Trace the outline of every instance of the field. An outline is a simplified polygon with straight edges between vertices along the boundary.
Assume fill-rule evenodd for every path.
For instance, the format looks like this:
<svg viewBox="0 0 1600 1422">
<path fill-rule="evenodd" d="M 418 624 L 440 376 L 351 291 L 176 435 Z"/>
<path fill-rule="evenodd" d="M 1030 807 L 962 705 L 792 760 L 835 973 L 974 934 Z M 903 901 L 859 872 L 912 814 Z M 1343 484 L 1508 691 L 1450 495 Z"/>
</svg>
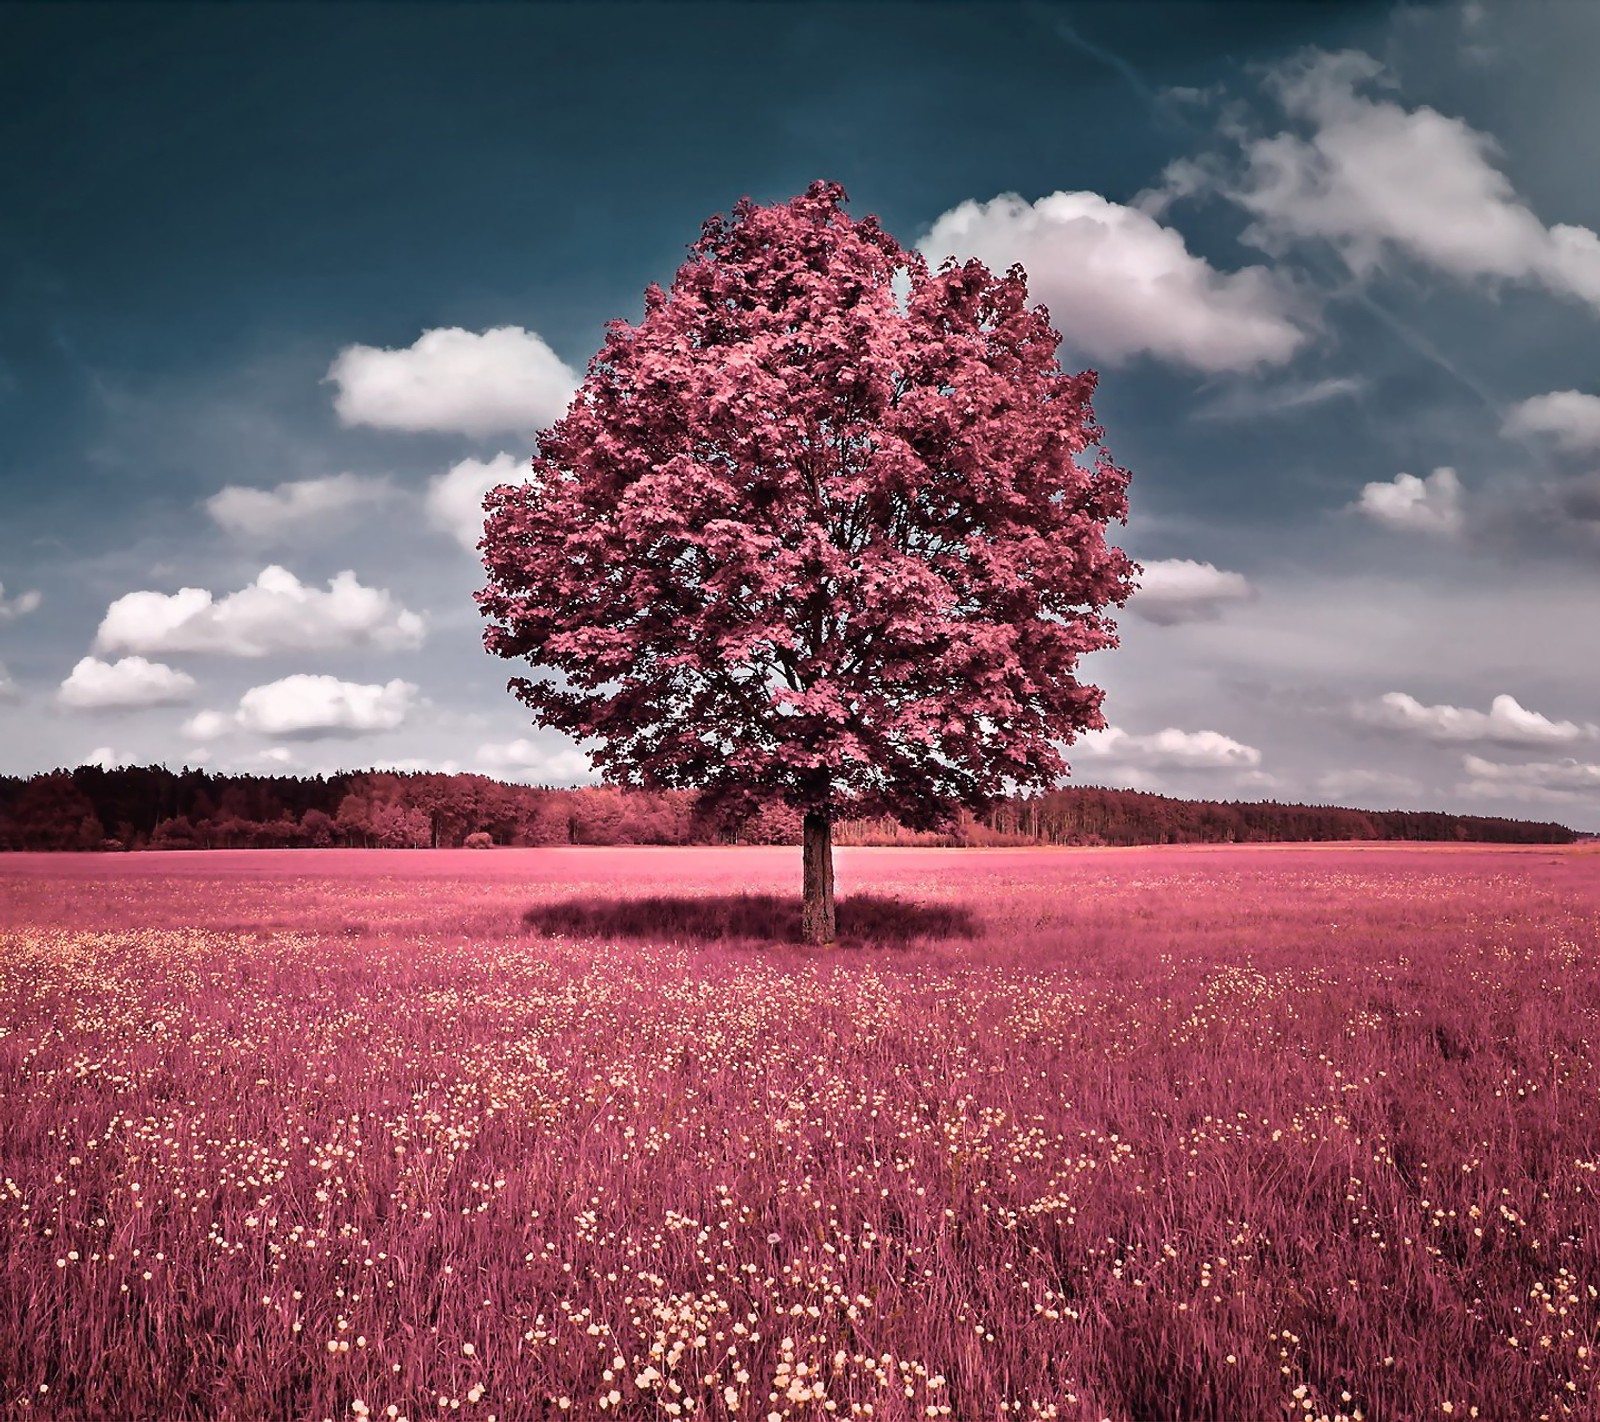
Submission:
<svg viewBox="0 0 1600 1422">
<path fill-rule="evenodd" d="M 826 953 L 778 943 L 800 871 L 797 850 L 286 851 L 0 858 L 0 1416 L 66 1419 L 822 1419 L 1546 1419 L 1600 1417 L 1594 1350 L 1600 1346 L 1600 854 L 1591 849 L 1346 846 L 1049 851 L 841 850 L 841 946 Z"/>
</svg>

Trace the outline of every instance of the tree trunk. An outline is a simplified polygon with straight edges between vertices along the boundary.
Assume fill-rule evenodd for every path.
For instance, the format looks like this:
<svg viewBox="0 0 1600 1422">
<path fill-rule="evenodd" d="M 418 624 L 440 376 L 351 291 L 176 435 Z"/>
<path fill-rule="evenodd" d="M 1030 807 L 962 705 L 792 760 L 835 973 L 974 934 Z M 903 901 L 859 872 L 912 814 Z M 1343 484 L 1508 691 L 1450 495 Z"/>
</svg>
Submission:
<svg viewBox="0 0 1600 1422">
<path fill-rule="evenodd" d="M 832 852 L 832 828 L 830 818 L 815 812 L 806 812 L 803 821 L 803 906 L 802 929 L 804 942 L 826 946 L 835 942 L 836 922 Z"/>
</svg>

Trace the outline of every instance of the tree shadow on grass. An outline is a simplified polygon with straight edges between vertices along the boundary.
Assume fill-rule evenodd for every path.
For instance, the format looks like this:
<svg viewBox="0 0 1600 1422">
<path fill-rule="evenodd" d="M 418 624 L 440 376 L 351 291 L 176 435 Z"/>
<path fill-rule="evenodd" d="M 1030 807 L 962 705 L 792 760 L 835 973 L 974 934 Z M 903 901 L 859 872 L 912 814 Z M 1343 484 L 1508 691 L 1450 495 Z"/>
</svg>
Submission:
<svg viewBox="0 0 1600 1422">
<path fill-rule="evenodd" d="M 525 927 L 543 934 L 672 942 L 735 943 L 801 942 L 802 919 L 800 898 L 761 894 L 712 896 L 661 896 L 609 899 L 588 897 L 535 905 L 522 916 Z M 903 946 L 919 940 L 982 938 L 984 925 L 963 905 L 918 903 L 891 897 L 864 894 L 841 897 L 836 904 L 837 942 L 842 947 Z"/>
</svg>

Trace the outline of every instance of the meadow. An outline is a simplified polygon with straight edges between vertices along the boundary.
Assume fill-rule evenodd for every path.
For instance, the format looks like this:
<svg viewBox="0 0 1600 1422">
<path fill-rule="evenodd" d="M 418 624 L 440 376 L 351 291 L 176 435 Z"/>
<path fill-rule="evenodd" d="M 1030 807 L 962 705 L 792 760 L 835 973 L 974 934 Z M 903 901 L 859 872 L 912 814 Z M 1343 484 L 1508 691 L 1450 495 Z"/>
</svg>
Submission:
<svg viewBox="0 0 1600 1422">
<path fill-rule="evenodd" d="M 781 1419 L 1547 1419 L 1600 1417 L 1594 1350 L 1600 1346 L 1600 853 L 1593 849 L 1352 846 L 1058 850 L 841 849 L 841 944 L 827 953 L 784 943 L 800 868 L 795 849 L 586 849 L 0 856 L 0 1416 L 69 1419 Z"/>
</svg>

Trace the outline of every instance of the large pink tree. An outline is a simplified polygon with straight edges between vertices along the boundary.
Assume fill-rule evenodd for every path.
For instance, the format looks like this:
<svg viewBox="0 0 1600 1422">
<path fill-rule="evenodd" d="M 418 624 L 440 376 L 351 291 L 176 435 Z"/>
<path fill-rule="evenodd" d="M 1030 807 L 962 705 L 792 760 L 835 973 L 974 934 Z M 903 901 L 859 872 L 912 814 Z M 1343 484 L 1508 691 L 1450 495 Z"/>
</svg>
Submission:
<svg viewBox="0 0 1600 1422">
<path fill-rule="evenodd" d="M 594 742 L 594 764 L 614 782 L 650 788 L 692 787 L 737 811 L 777 799 L 802 813 L 805 938 L 830 943 L 835 935 L 831 825 L 841 815 L 890 814 L 913 828 L 945 825 L 961 805 L 980 811 L 1006 792 L 1052 786 L 1066 770 L 1059 746 L 1102 724 L 1100 690 L 1075 676 L 1081 655 L 1117 645 L 1107 608 L 1127 600 L 1135 565 L 1104 537 L 1109 521 L 1125 519 L 1127 474 L 1102 449 L 1090 402 L 1097 376 L 1062 372 L 1047 310 L 1030 304 L 1020 266 L 998 278 L 976 261 L 933 269 L 868 218 L 852 219 L 840 185 L 816 181 L 798 198 L 710 219 L 667 293 L 651 284 L 640 325 L 614 321 L 565 417 L 540 435 L 531 483 L 491 490 L 482 544 L 487 649 L 557 673 L 509 683 L 541 723 Z"/>
</svg>

